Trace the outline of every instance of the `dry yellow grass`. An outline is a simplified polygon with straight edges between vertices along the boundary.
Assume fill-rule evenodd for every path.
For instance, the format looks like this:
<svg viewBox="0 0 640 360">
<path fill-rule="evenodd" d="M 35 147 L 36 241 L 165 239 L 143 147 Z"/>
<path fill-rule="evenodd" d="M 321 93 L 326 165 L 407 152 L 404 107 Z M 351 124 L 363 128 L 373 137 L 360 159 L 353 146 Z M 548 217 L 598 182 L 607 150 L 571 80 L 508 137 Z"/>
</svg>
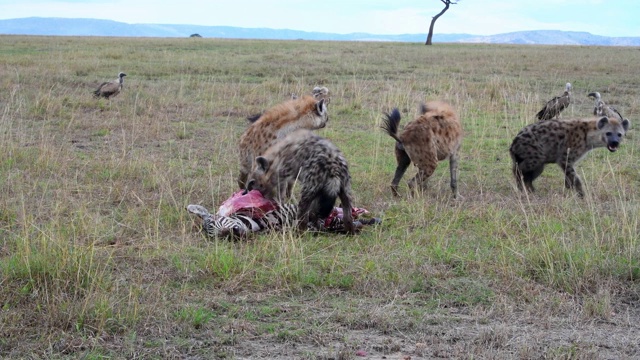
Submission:
<svg viewBox="0 0 640 360">
<path fill-rule="evenodd" d="M 371 356 L 481 358 L 632 358 L 640 356 L 637 333 L 640 265 L 638 243 L 640 173 L 636 132 L 632 129 L 616 154 L 595 150 L 577 167 L 588 194 L 584 201 L 564 189 L 561 171 L 550 167 L 537 182 L 537 195 L 520 197 L 511 178 L 508 148 L 513 137 L 564 83 L 572 82 L 574 102 L 562 117 L 587 116 L 593 108 L 587 93 L 597 91 L 635 124 L 640 112 L 640 76 L 637 72 L 638 48 L 441 44 L 427 48 L 419 44 L 250 41 L 206 39 L 132 39 L 0 36 L 0 356 L 11 358 L 248 358 L 351 358 L 362 348 Z M 329 125 L 318 133 L 337 143 L 351 164 L 356 204 L 383 218 L 383 224 L 354 237 L 268 234 L 243 243 L 205 239 L 183 207 L 196 202 L 213 210 L 234 191 L 238 167 L 237 142 L 249 116 L 317 85 L 328 86 L 332 95 Z M 426 193 L 414 198 L 393 199 L 389 187 L 395 165 L 392 140 L 379 129 L 382 113 L 399 106 L 404 122 L 414 117 L 420 102 L 438 98 L 454 104 L 466 130 L 460 160 L 459 188 L 462 200 L 450 198 L 447 163 L 440 165 Z M 120 70 L 128 74 L 123 92 L 111 100 L 92 98 L 91 90 Z"/>
</svg>

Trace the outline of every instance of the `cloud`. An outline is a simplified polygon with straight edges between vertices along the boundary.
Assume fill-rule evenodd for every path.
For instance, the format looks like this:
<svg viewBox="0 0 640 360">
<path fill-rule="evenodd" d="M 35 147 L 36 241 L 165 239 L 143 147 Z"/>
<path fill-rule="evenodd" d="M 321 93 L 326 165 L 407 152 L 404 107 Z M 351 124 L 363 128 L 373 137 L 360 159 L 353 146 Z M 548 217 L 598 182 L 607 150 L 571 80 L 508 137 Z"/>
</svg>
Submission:
<svg viewBox="0 0 640 360">
<path fill-rule="evenodd" d="M 319 2 L 296 0 L 267 1 L 263 0 L 171 0 L 167 1 L 147 0 L 59 0 L 55 1 L 37 0 L 0 0 L 0 18 L 43 17 L 63 17 L 107 19 L 130 23 L 182 24 L 232 26 L 254 28 L 267 28 L 339 33 L 363 32 L 377 34 L 426 34 L 433 16 L 443 9 L 442 3 L 437 1 L 409 0 L 384 1 L 380 0 L 326 0 Z M 640 28 L 632 10 L 637 6 L 636 0 L 621 0 L 607 2 L 602 0 L 547 0 L 527 1 L 463 0 L 452 6 L 435 24 L 435 33 L 463 33 L 486 35 L 517 31 L 549 29 L 571 31 L 587 31 L 595 34 L 613 36 L 640 36 Z"/>
</svg>

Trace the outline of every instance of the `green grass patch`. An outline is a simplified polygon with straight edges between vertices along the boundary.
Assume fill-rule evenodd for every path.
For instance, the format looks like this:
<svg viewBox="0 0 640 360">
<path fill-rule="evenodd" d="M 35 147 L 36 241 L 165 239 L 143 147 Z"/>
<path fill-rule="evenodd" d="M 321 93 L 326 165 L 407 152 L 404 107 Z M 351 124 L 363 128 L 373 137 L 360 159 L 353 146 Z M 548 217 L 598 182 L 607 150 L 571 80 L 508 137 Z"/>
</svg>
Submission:
<svg viewBox="0 0 640 360">
<path fill-rule="evenodd" d="M 560 93 L 567 80 L 574 85 L 573 102 L 562 117 L 590 116 L 594 102 L 585 95 L 595 90 L 633 122 L 640 113 L 636 48 L 469 44 L 438 44 L 432 47 L 406 43 L 274 41 L 206 39 L 101 38 L 0 36 L 0 109 L 0 353 L 0 358 L 131 357 L 155 358 L 220 357 L 352 357 L 361 346 L 374 356 L 391 355 L 400 347 L 414 357 L 547 357 L 582 358 L 594 355 L 591 347 L 568 340 L 610 331 L 574 332 L 609 321 L 633 334 L 615 314 L 634 314 L 640 275 L 637 142 L 634 126 L 615 154 L 597 148 L 576 167 L 588 193 L 583 201 L 564 188 L 562 171 L 551 164 L 536 182 L 537 194 L 527 197 L 516 192 L 508 150 L 513 138 L 548 99 Z M 349 163 L 355 206 L 367 208 L 383 224 L 365 228 L 356 236 L 299 234 L 290 232 L 262 234 L 243 241 L 206 238 L 184 206 L 201 203 L 212 212 L 237 189 L 238 139 L 248 124 L 246 118 L 296 95 L 308 94 L 315 85 L 328 86 L 331 97 L 328 127 L 316 131 L 339 146 Z M 440 162 L 424 193 L 408 194 L 407 181 L 417 173 L 412 165 L 400 183 L 401 198 L 392 197 L 389 186 L 395 170 L 394 141 L 380 129 L 383 114 L 398 106 L 402 114 L 401 127 L 417 116 L 419 103 L 436 99 L 449 101 L 458 111 L 465 133 L 459 160 L 459 200 L 451 199 L 448 162 Z M 91 90 L 120 71 L 128 73 L 123 92 L 109 100 L 93 98 Z M 522 343 L 507 325 L 529 326 L 539 318 L 545 331 L 536 334 L 546 349 Z M 635 356 L 634 349 L 615 344 L 603 357 Z M 548 337 L 546 331 L 571 324 L 571 331 Z"/>
</svg>

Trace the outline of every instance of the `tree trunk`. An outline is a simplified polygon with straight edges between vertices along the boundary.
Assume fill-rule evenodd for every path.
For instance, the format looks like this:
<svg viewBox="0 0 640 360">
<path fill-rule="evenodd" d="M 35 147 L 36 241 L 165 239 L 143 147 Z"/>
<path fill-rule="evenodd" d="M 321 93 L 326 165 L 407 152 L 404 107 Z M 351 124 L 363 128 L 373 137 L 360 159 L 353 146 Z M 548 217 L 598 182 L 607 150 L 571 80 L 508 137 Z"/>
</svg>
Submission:
<svg viewBox="0 0 640 360">
<path fill-rule="evenodd" d="M 427 39 L 425 43 L 425 45 L 432 45 L 432 40 L 434 27 L 436 20 L 448 10 L 450 5 L 450 0 L 440 0 L 445 4 L 445 8 L 439 13 L 433 17 L 430 25 L 428 34 Z"/>
</svg>

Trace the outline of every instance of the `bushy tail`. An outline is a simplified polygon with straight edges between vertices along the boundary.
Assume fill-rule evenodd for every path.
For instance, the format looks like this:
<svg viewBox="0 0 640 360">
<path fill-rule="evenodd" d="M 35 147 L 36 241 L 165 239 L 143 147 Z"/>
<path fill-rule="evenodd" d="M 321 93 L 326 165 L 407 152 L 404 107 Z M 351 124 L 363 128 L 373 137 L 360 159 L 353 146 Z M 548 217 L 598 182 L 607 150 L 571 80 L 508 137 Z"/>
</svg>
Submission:
<svg viewBox="0 0 640 360">
<path fill-rule="evenodd" d="M 512 161 L 512 173 L 518 187 L 519 188 L 523 187 L 522 186 L 522 178 L 518 165 L 523 159 L 517 154 L 516 155 L 514 144 L 512 143 L 509 150 L 511 159 Z"/>
<path fill-rule="evenodd" d="M 398 128 L 401 117 L 399 110 L 395 107 L 390 114 L 385 114 L 385 117 L 383 119 L 383 123 L 380 127 L 385 130 L 387 134 L 393 138 L 402 146 L 402 142 L 397 135 Z"/>
</svg>

